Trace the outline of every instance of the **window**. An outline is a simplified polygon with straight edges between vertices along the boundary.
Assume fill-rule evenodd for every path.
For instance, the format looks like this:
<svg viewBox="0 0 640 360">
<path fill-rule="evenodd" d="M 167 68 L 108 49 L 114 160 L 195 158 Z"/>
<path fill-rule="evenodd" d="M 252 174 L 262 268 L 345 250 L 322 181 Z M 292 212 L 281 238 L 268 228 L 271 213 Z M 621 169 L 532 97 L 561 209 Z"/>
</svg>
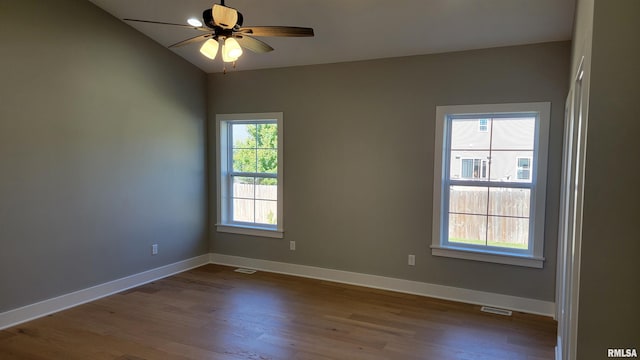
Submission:
<svg viewBox="0 0 640 360">
<path fill-rule="evenodd" d="M 262 113 L 260 114 L 225 114 L 216 116 L 219 148 L 217 161 L 218 177 L 217 182 L 218 208 L 217 231 L 272 237 L 283 237 L 282 174 L 282 127 L 283 117 L 282 113 Z"/>
<path fill-rule="evenodd" d="M 532 158 L 528 157 L 518 157 L 517 160 L 517 170 L 516 179 L 519 180 L 525 180 L 530 181 L 531 179 L 531 172 L 530 167 Z"/>
<path fill-rule="evenodd" d="M 488 119 L 479 119 L 478 124 L 479 124 L 478 129 L 479 132 L 488 132 Z"/>
<path fill-rule="evenodd" d="M 480 159 L 474 159 L 468 158 L 466 159 L 461 159 L 462 164 L 461 167 L 461 177 L 464 179 L 485 179 L 487 175 L 487 161 Z"/>
<path fill-rule="evenodd" d="M 544 260 L 543 255 L 546 179 L 546 167 L 550 103 L 524 103 L 512 104 L 454 106 L 438 106 L 436 113 L 436 155 L 434 173 L 434 207 L 432 255 L 444 256 L 541 268 Z M 486 127 L 486 131 L 474 131 L 478 125 Z"/>
</svg>

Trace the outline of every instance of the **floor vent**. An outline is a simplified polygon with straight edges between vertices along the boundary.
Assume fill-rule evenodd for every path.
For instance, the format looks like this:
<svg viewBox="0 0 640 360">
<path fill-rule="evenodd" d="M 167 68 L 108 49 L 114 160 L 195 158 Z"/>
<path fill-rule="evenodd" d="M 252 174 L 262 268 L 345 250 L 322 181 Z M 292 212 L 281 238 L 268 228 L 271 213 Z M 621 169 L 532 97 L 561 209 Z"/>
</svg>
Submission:
<svg viewBox="0 0 640 360">
<path fill-rule="evenodd" d="M 484 312 L 501 315 L 507 316 L 511 316 L 512 315 L 512 311 L 504 309 L 497 308 L 485 306 L 482 306 L 481 309 L 482 312 Z"/>
<path fill-rule="evenodd" d="M 256 270 L 249 269 L 243 268 L 238 268 L 234 270 L 236 272 L 246 274 L 252 274 L 256 273 Z"/>
</svg>

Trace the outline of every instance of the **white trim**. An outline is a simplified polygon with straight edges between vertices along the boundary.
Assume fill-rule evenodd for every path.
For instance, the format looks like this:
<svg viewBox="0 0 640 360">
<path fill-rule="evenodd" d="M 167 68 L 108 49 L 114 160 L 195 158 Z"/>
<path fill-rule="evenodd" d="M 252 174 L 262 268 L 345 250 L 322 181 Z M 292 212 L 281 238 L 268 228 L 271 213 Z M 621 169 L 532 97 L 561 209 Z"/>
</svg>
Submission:
<svg viewBox="0 0 640 360">
<path fill-rule="evenodd" d="M 473 260 L 539 268 L 543 267 L 543 248 L 544 244 L 548 145 L 551 102 L 533 102 L 527 103 L 490 104 L 437 106 L 436 111 L 435 128 L 436 132 L 434 154 L 433 210 L 432 229 L 432 255 L 459 258 Z M 494 252 L 489 248 L 479 254 L 471 245 L 464 249 L 461 245 L 451 246 L 446 240 L 448 218 L 446 216 L 449 198 L 448 186 L 455 181 L 448 178 L 450 169 L 450 120 L 451 116 L 481 116 L 482 115 L 501 114 L 537 113 L 535 136 L 534 154 L 530 167 L 531 183 L 527 183 L 527 188 L 531 188 L 531 207 L 529 220 L 532 225 L 529 234 L 530 248 L 525 252 L 505 248 L 504 251 Z M 497 182 L 492 186 L 507 187 L 520 187 L 523 182 L 502 183 Z M 488 252 L 493 252 L 495 256 L 489 256 Z M 478 182 L 478 186 L 484 183 Z M 513 259 L 509 260 L 510 255 Z"/>
<path fill-rule="evenodd" d="M 4 329 L 92 301 L 163 278 L 211 263 L 216 264 L 247 268 L 271 272 L 330 281 L 443 299 L 473 304 L 489 306 L 553 317 L 556 305 L 552 302 L 440 285 L 387 277 L 301 265 L 210 253 L 129 276 L 8 311 L 0 314 L 0 330 Z"/>
<path fill-rule="evenodd" d="M 277 273 L 349 284 L 424 296 L 480 305 L 484 305 L 552 317 L 555 312 L 555 303 L 541 300 L 519 297 L 428 283 L 407 280 L 359 273 L 294 264 L 211 253 L 210 258 L 211 263 L 230 266 L 248 268 Z"/>
<path fill-rule="evenodd" d="M 589 102 L 590 60 L 590 55 L 582 55 L 576 74 L 568 95 L 565 110 L 565 130 L 562 179 L 558 244 L 558 260 L 556 286 L 556 295 L 558 330 L 558 360 L 576 360 L 577 346 L 580 280 L 583 210 L 585 173 L 585 161 L 588 139 L 587 135 Z M 586 42 L 585 53 L 590 54 L 590 43 Z"/>
<path fill-rule="evenodd" d="M 284 160 L 284 121 L 282 112 L 266 112 L 259 113 L 216 114 L 216 132 L 217 144 L 216 169 L 217 219 L 217 231 L 256 236 L 282 238 L 284 230 Z M 230 217 L 230 201 L 228 175 L 230 171 L 228 141 L 228 128 L 226 124 L 241 121 L 275 121 L 277 125 L 278 136 L 277 153 L 278 157 L 277 186 L 277 224 L 274 231 L 263 230 L 258 226 L 247 226 L 238 223 L 234 223 Z"/>
<path fill-rule="evenodd" d="M 57 312 L 89 302 L 175 274 L 189 270 L 209 263 L 209 254 L 199 256 L 129 276 L 46 300 L 8 311 L 0 314 L 0 330 L 7 328 Z"/>
<path fill-rule="evenodd" d="M 267 229 L 255 227 L 240 226 L 234 225 L 226 225 L 216 224 L 216 231 L 219 232 L 247 235 L 256 236 L 275 238 L 284 238 L 284 232 L 276 229 Z"/>
<path fill-rule="evenodd" d="M 518 255 L 511 253 L 501 254 L 491 251 L 476 250 L 468 248 L 457 249 L 452 247 L 444 247 L 431 245 L 432 255 L 437 256 L 456 258 L 478 261 L 488 262 L 519 266 L 537 268 L 543 268 L 545 257 L 531 257 L 527 255 L 518 256 Z"/>
</svg>

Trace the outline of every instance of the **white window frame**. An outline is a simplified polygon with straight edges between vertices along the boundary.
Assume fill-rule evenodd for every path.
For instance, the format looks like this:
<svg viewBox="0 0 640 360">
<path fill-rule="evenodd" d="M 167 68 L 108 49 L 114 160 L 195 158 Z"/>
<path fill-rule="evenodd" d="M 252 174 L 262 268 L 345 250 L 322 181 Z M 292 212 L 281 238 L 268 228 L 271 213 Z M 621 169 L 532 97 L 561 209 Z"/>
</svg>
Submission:
<svg viewBox="0 0 640 360">
<path fill-rule="evenodd" d="M 548 144 L 551 103 L 547 102 L 530 103 L 436 106 L 436 127 L 434 169 L 432 245 L 432 255 L 521 266 L 538 268 L 542 268 L 545 260 L 543 254 L 544 242 L 546 189 Z M 451 118 L 462 116 L 498 116 L 502 114 L 536 114 L 534 153 L 530 170 L 532 177 L 531 184 L 515 183 L 531 190 L 530 217 L 529 248 L 525 250 L 455 243 L 448 242 L 448 217 L 449 185 L 450 157 L 449 133 Z M 494 186 L 501 187 L 499 182 L 493 182 Z M 476 179 L 468 183 L 477 183 Z M 508 187 L 514 187 L 513 181 Z"/>
<path fill-rule="evenodd" d="M 216 119 L 216 131 L 218 144 L 216 161 L 217 177 L 217 214 L 216 231 L 221 232 L 277 238 L 284 238 L 283 197 L 283 175 L 284 171 L 283 142 L 283 112 L 277 112 L 265 113 L 217 114 Z M 229 125 L 236 123 L 263 123 L 267 121 L 276 122 L 278 139 L 277 150 L 278 161 L 277 172 L 277 225 L 240 222 L 234 222 L 231 215 L 232 207 L 231 169 L 232 163 L 230 156 L 231 141 L 229 134 Z"/>
</svg>

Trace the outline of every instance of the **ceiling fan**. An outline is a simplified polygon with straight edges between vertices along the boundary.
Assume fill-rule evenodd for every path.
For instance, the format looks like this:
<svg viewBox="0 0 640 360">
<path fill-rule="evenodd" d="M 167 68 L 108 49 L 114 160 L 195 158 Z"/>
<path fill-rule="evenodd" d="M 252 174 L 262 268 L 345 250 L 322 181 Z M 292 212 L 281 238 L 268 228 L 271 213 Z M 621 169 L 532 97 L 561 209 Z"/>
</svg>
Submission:
<svg viewBox="0 0 640 360">
<path fill-rule="evenodd" d="M 214 60 L 221 44 L 221 55 L 224 62 L 235 62 L 243 53 L 242 47 L 257 53 L 266 53 L 274 50 L 271 46 L 255 37 L 313 37 L 314 33 L 312 28 L 281 26 L 243 26 L 243 15 L 236 9 L 225 6 L 225 1 L 221 0 L 220 4 L 215 4 L 209 9 L 204 10 L 202 22 L 196 19 L 189 19 L 189 25 L 154 21 L 124 18 L 125 21 L 138 22 L 185 27 L 201 31 L 206 33 L 170 45 L 169 48 L 178 47 L 193 43 L 205 41 L 199 50 L 203 55 Z"/>
</svg>

